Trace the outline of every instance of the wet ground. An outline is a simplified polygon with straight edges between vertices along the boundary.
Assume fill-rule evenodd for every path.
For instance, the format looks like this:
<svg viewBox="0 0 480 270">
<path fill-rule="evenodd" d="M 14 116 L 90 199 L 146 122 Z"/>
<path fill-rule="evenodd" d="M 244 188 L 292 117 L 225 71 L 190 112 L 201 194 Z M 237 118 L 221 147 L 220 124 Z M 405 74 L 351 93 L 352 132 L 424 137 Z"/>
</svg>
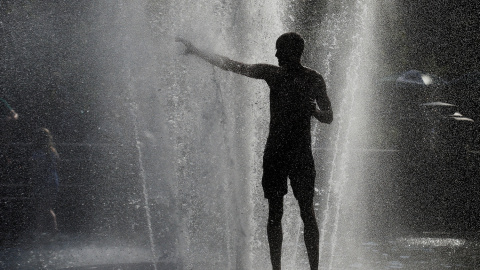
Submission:
<svg viewBox="0 0 480 270">
<path fill-rule="evenodd" d="M 146 269 L 169 270 L 182 269 L 167 258 L 160 258 L 156 263 L 156 269 L 153 265 L 151 251 L 147 246 L 138 246 L 131 244 L 109 242 L 108 240 L 91 239 L 87 241 L 78 237 L 59 234 L 55 236 L 43 236 L 34 240 L 24 241 L 19 241 L 3 247 L 0 252 L 0 269 L 62 269 L 85 270 L 89 269 L 104 270 L 141 270 Z M 460 237 L 439 233 L 422 233 L 415 236 L 400 236 L 382 240 L 368 241 L 359 244 L 356 251 L 358 255 L 354 258 L 347 256 L 342 259 L 343 254 L 338 254 L 336 260 L 339 264 L 332 266 L 321 265 L 320 269 L 349 269 L 373 270 L 388 269 L 429 270 L 446 269 L 480 269 L 480 242 L 476 236 Z M 308 269 L 306 262 L 298 262 L 296 269 Z"/>
<path fill-rule="evenodd" d="M 364 192 L 355 200 L 351 200 L 357 210 L 361 206 L 364 211 L 356 214 L 359 219 L 352 218 L 351 212 L 345 215 L 345 220 L 356 224 L 363 219 L 365 223 L 362 227 L 370 234 L 350 247 L 354 252 L 337 251 L 331 265 L 323 260 L 320 265 L 321 270 L 369 270 L 392 269 L 422 270 L 453 269 L 480 269 L 480 186 L 476 182 L 480 174 L 478 167 L 480 156 L 467 157 L 463 159 L 426 159 L 422 157 L 412 161 L 396 152 L 383 152 L 360 158 L 369 159 L 367 164 L 383 164 L 361 169 L 365 172 L 364 177 L 349 184 L 349 190 L 355 190 L 354 183 L 362 187 Z M 101 237 L 62 233 L 57 235 L 14 239 L 0 244 L 0 270 L 58 269 L 137 270 L 149 269 L 164 270 L 205 270 L 201 267 L 185 268 L 174 263 L 174 259 L 166 257 L 158 258 L 153 257 L 148 240 L 140 242 L 115 241 L 106 237 Z M 72 196 L 64 196 L 67 200 L 72 197 L 71 204 L 62 209 L 74 209 L 69 212 L 59 210 L 58 216 L 63 219 L 63 230 L 78 231 L 90 220 L 78 214 L 79 205 L 78 197 Z M 309 269 L 305 256 L 298 256 L 293 266 L 287 264 L 284 270 L 300 270 Z M 21 216 L 15 204 L 4 204 L 4 213 L 11 208 L 9 217 Z M 18 226 L 20 220 L 25 224 L 25 218 L 11 219 L 3 219 L 3 225 Z M 286 211 L 298 211 L 294 199 L 290 197 L 291 205 L 286 206 Z M 319 211 L 325 208 L 321 200 L 327 197 L 321 193 L 318 197 Z M 254 263 L 258 270 L 270 269 L 269 265 Z M 169 209 L 153 207 L 158 212 L 172 213 Z M 298 219 L 298 212 L 291 212 L 289 215 Z M 92 198 L 86 202 L 101 204 Z M 119 208 L 120 216 L 128 209 Z M 303 250 L 303 240 L 301 242 L 297 250 Z M 341 232 L 355 231 L 345 227 Z M 344 241 L 351 241 L 348 235 Z M 319 173 L 326 171 L 319 168 Z M 153 223 L 160 223 L 161 219 Z"/>
<path fill-rule="evenodd" d="M 439 235 L 426 233 L 423 235 L 400 237 L 383 242 L 370 242 L 362 243 L 363 256 L 359 258 L 356 263 L 338 269 L 407 269 L 411 270 L 458 269 L 480 269 L 480 245 L 477 240 L 460 238 L 441 234 Z"/>
<path fill-rule="evenodd" d="M 121 241 L 116 241 L 104 237 L 94 236 L 86 237 L 83 235 L 70 235 L 59 233 L 54 235 L 46 234 L 39 235 L 18 240 L 14 243 L 6 244 L 2 249 L 0 253 L 0 269 L 79 269 L 96 269 L 101 270 L 105 269 L 126 270 L 154 269 L 152 261 L 151 251 L 147 246 Z M 157 270 L 170 269 L 174 269 L 169 262 L 158 263 Z"/>
</svg>

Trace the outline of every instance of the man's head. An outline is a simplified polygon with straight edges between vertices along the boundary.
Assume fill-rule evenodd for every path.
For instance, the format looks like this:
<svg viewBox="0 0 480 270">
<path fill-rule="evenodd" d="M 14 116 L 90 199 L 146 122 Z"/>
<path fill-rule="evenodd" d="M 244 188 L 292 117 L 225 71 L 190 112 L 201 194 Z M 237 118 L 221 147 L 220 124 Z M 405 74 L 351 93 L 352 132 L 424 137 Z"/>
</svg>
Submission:
<svg viewBox="0 0 480 270">
<path fill-rule="evenodd" d="M 280 66 L 291 64 L 296 64 L 300 63 L 300 59 L 304 49 L 304 39 L 298 34 L 293 32 L 289 32 L 281 35 L 276 42 L 276 49 L 277 51 L 275 55 L 278 59 Z"/>
</svg>

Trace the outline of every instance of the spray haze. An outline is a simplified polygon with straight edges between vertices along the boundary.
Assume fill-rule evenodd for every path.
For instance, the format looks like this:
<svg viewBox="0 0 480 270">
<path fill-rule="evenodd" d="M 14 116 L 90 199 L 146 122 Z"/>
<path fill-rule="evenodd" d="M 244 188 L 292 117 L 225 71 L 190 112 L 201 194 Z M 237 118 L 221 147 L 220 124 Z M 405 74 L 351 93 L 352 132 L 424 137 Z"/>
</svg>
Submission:
<svg viewBox="0 0 480 270">
<path fill-rule="evenodd" d="M 189 39 L 201 48 L 247 63 L 278 64 L 275 55 L 275 41 L 283 32 L 298 31 L 306 38 L 306 66 L 316 69 L 325 77 L 328 94 L 333 102 L 334 122 L 331 126 L 315 123 L 312 135 L 317 174 L 316 214 L 321 223 L 321 265 L 325 270 L 346 266 L 359 255 L 355 248 L 367 229 L 361 197 L 364 191 L 364 159 L 361 151 L 367 140 L 368 113 L 363 105 L 367 103 L 375 48 L 372 36 L 375 5 L 372 1 L 325 1 L 320 4 L 274 0 L 260 1 L 105 0 L 89 2 L 75 2 L 82 15 L 78 17 L 72 13 L 71 42 L 55 42 L 61 23 L 51 23 L 47 4 L 31 4 L 38 15 L 30 22 L 52 41 L 49 50 L 77 47 L 78 51 L 62 49 L 65 55 L 78 55 L 57 59 L 58 69 L 48 70 L 62 74 L 61 80 L 74 81 L 69 99 L 77 106 L 86 127 L 75 141 L 90 147 L 89 151 L 96 159 L 75 174 L 88 178 L 78 185 L 70 183 L 71 205 L 82 205 L 83 216 L 84 230 L 111 240 L 102 246 L 87 245 L 84 257 L 74 262 L 87 265 L 110 263 L 98 249 L 116 253 L 127 262 L 139 262 L 122 255 L 126 253 L 160 267 L 167 265 L 180 269 L 262 269 L 270 267 L 266 230 L 267 206 L 261 187 L 263 149 L 267 138 L 269 119 L 268 87 L 263 81 L 250 79 L 215 68 L 196 57 L 183 55 L 183 45 L 174 41 L 177 36 Z M 308 264 L 302 237 L 303 225 L 299 216 L 298 205 L 290 191 L 285 198 L 283 266 L 287 269 L 308 269 Z M 49 54 L 26 42 L 12 47 L 26 58 L 23 68 L 38 70 L 33 64 L 36 59 L 51 60 Z M 55 266 L 72 266 L 66 262 L 78 249 L 74 247 L 57 253 Z M 40 81 L 53 78 L 46 73 L 34 79 Z M 61 126 L 66 138 L 73 128 Z M 43 47 L 45 42 L 39 36 L 36 46 Z M 316 7 L 304 12 L 296 10 L 302 7 Z M 19 18 L 14 26 L 26 28 Z M 9 77 L 15 78 L 16 70 L 8 70 Z M 124 245 L 125 249 L 110 248 Z"/>
<path fill-rule="evenodd" d="M 277 36 L 286 31 L 282 18 L 287 18 L 288 9 L 273 1 L 264 4 L 228 2 L 153 2 L 136 1 L 119 3 L 115 27 L 121 47 L 118 56 L 123 67 L 117 71 L 118 79 L 127 87 L 128 103 L 136 103 L 132 110 L 138 135 L 134 137 L 138 145 L 144 193 L 146 224 L 152 236 L 150 242 L 153 254 L 163 253 L 186 269 L 250 269 L 252 264 L 269 266 L 268 253 L 263 222 L 266 218 L 266 209 L 258 183 L 261 178 L 261 158 L 268 125 L 268 90 L 264 84 L 219 70 L 198 59 L 181 55 L 182 47 L 174 43 L 174 36 L 182 36 L 195 42 L 198 46 L 248 63 L 265 62 L 274 64 L 274 43 Z M 326 78 L 330 89 L 335 89 L 336 114 L 338 121 L 331 129 L 331 151 L 326 155 L 332 159 L 329 178 L 322 242 L 323 250 L 321 260 L 326 262 L 329 269 L 342 264 L 334 254 L 355 257 L 354 244 L 345 241 L 365 228 L 358 227 L 363 213 L 356 202 L 361 178 L 358 152 L 365 137 L 360 136 L 364 123 L 361 104 L 366 102 L 366 97 L 356 95 L 368 87 L 370 59 L 369 50 L 373 49 L 369 43 L 371 34 L 372 4 L 359 1 L 339 7 L 333 3 L 328 5 L 322 28 L 310 34 L 309 39 L 323 45 L 325 64 L 316 68 L 327 71 Z M 287 194 L 284 224 L 286 228 L 284 260 L 292 269 L 303 264 L 305 259 L 299 239 L 301 226 L 293 197 Z M 357 223 L 346 223 L 345 217 L 353 214 Z M 171 238 L 164 242 L 168 233 Z"/>
</svg>

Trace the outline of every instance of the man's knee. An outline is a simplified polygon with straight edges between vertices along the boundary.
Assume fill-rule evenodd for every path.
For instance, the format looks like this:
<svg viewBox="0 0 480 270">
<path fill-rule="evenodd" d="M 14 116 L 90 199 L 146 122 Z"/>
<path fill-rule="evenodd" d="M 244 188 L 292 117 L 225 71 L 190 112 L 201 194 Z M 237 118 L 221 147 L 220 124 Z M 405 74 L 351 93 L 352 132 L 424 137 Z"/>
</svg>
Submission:
<svg viewBox="0 0 480 270">
<path fill-rule="evenodd" d="M 281 220 L 283 215 L 283 197 L 281 197 L 277 198 L 269 199 L 269 214 L 268 221 L 269 225 L 277 225 L 281 224 Z"/>
</svg>

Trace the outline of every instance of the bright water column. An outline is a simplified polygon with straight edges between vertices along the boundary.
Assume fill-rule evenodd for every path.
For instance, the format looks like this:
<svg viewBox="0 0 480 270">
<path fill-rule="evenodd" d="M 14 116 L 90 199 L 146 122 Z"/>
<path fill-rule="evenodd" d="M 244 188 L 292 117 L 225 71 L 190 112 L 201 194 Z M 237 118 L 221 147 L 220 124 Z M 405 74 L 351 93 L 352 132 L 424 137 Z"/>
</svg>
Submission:
<svg viewBox="0 0 480 270">
<path fill-rule="evenodd" d="M 135 145 L 138 152 L 139 182 L 147 228 L 144 243 L 150 247 L 153 261 L 174 262 L 184 269 L 252 269 L 257 266 L 266 268 L 270 266 L 266 236 L 267 203 L 261 189 L 261 160 L 268 127 L 268 89 L 265 83 L 220 70 L 194 57 L 181 55 L 182 47 L 173 41 L 176 35 L 190 39 L 199 46 L 247 63 L 262 62 L 276 64 L 274 45 L 277 37 L 284 32 L 295 30 L 285 28 L 283 21 L 292 20 L 288 6 L 276 1 L 257 3 L 253 1 L 147 1 L 137 0 L 116 2 L 117 16 L 112 44 L 120 47 L 120 58 L 117 76 L 109 83 L 124 84 L 127 94 L 124 105 L 133 121 Z M 329 1 L 320 25 L 309 34 L 317 36 L 318 60 L 313 67 L 324 74 L 335 111 L 335 123 L 330 127 L 322 127 L 321 133 L 327 132 L 327 184 L 316 216 L 322 219 L 321 263 L 330 269 L 344 262 L 340 254 L 354 257 L 353 250 L 342 237 L 355 235 L 358 231 L 354 224 L 344 223 L 346 214 L 359 213 L 354 200 L 357 195 L 349 187 L 362 185 L 352 181 L 350 168 L 361 168 L 354 153 L 362 142 L 358 127 L 362 124 L 356 105 L 366 101 L 355 95 L 359 88 L 368 88 L 371 41 L 373 4 L 369 1 Z M 302 227 L 295 201 L 291 193 L 285 198 L 284 237 L 284 265 L 290 268 L 305 267 L 306 259 L 301 232 Z"/>
</svg>

